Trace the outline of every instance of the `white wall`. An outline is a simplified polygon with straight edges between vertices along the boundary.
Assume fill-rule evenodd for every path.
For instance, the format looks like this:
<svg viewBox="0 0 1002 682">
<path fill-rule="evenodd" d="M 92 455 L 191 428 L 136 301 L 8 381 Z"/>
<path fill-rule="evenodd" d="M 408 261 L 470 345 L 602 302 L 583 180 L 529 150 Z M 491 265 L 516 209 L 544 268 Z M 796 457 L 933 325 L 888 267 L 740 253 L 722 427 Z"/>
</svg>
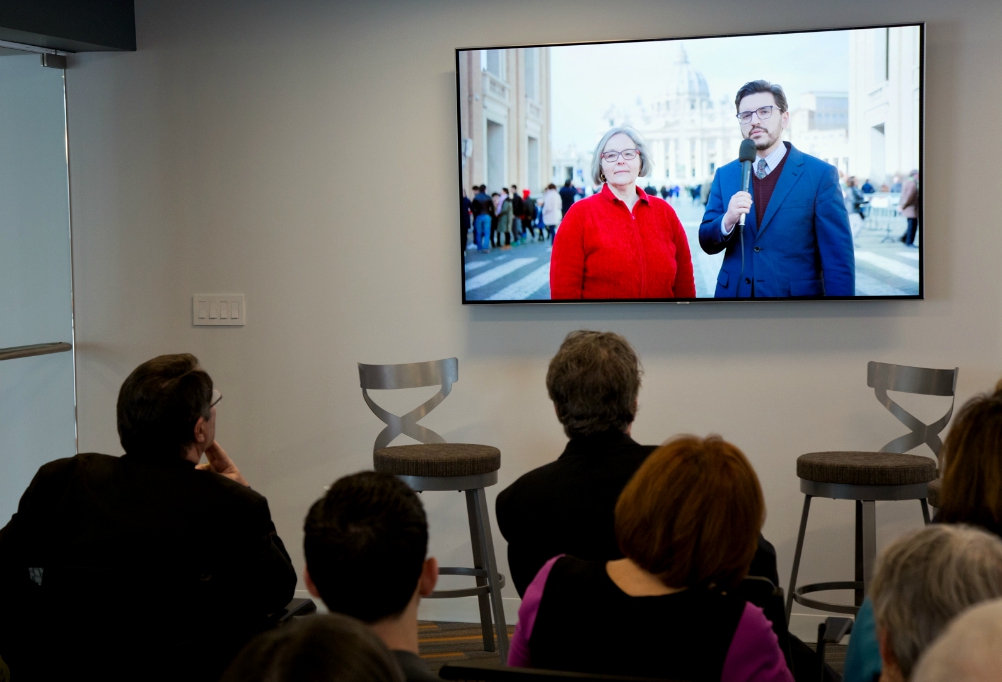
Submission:
<svg viewBox="0 0 1002 682">
<path fill-rule="evenodd" d="M 0 55 L 0 347 L 72 341 L 71 276 L 64 105 L 62 71 L 42 67 L 38 55 L 1 50 Z M 16 510 L 19 498 L 41 464 L 56 458 L 72 456 L 75 450 L 73 359 L 68 353 L 0 361 L 0 528 Z"/>
<path fill-rule="evenodd" d="M 426 421 L 449 440 L 494 444 L 503 452 L 499 490 L 528 469 L 557 457 L 565 442 L 544 392 L 546 363 L 566 333 L 580 327 L 616 330 L 635 344 L 647 369 L 634 436 L 655 443 L 677 432 L 719 432 L 746 451 L 760 474 L 769 510 L 765 533 L 778 547 L 781 577 L 787 581 L 802 501 L 795 474 L 795 457 L 811 450 L 877 448 L 903 431 L 864 384 L 869 359 L 936 367 L 960 366 L 960 400 L 991 386 L 1001 373 L 1002 294 L 997 275 L 1002 242 L 992 201 L 1002 193 L 990 160 L 999 157 L 998 112 L 1002 110 L 1001 4 L 994 0 L 809 3 L 798 0 L 695 2 L 515 2 L 136 2 L 139 52 L 75 56 L 67 73 L 77 275 L 81 449 L 119 453 L 113 405 L 121 381 L 136 364 L 160 352 L 192 351 L 201 359 L 226 396 L 219 410 L 219 438 L 256 488 L 268 497 L 278 527 L 301 569 L 301 519 L 326 482 L 371 465 L 371 443 L 382 426 L 360 399 L 355 362 L 390 363 L 459 356 L 461 377 L 452 394 Z M 670 306 L 462 307 L 455 220 L 457 167 L 454 46 L 681 36 L 928 20 L 926 215 L 927 301 Z M 852 571 L 852 504 L 820 500 L 814 506 L 802 580 L 845 579 Z M 465 508 L 459 493 L 428 494 L 424 497 L 432 522 L 432 550 L 448 565 L 468 561 Z M 246 293 L 248 326 L 242 328 L 192 328 L 189 311 L 193 292 Z M 918 502 L 878 507 L 880 542 L 920 524 Z M 384 405 L 406 410 L 422 398 L 399 398 Z M 938 403 L 922 413 L 932 420 L 947 408 Z"/>
</svg>

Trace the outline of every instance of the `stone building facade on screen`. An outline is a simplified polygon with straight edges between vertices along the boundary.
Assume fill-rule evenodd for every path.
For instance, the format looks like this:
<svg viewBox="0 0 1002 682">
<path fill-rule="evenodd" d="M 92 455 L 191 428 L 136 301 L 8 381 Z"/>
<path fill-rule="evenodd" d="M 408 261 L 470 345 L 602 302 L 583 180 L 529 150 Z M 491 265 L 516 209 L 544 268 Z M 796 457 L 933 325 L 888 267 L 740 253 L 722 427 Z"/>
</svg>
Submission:
<svg viewBox="0 0 1002 682">
<path fill-rule="evenodd" d="M 919 166 L 921 48 L 919 27 L 893 27 L 887 28 L 857 30 L 850 33 L 850 82 L 849 115 L 850 172 L 860 178 L 869 178 L 875 186 L 891 182 L 896 175 L 903 176 Z"/>
<path fill-rule="evenodd" d="M 549 47 L 460 51 L 458 64 L 461 174 L 463 186 L 468 193 L 473 185 L 486 184 L 489 193 L 511 185 L 529 189 L 537 196 L 550 180 L 550 72 Z"/>
</svg>

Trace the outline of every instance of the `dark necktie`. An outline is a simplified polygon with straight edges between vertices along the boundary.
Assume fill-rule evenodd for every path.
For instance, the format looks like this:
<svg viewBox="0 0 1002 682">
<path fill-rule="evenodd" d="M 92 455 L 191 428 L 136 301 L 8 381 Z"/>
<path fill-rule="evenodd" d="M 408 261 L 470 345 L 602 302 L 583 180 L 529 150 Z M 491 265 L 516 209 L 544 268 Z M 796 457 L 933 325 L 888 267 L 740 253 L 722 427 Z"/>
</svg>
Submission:
<svg viewBox="0 0 1002 682">
<path fill-rule="evenodd" d="M 756 177 L 760 180 L 764 179 L 767 174 L 767 164 L 765 159 L 760 159 L 758 162 L 756 172 L 755 170 Z"/>
</svg>

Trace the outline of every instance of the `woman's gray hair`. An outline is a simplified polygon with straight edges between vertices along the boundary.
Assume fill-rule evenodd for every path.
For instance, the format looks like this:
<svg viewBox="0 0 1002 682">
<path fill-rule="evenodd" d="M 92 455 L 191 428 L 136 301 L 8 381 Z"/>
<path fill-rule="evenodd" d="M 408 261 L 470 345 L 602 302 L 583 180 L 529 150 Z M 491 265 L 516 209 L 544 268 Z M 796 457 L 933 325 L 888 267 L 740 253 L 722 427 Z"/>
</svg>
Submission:
<svg viewBox="0 0 1002 682">
<path fill-rule="evenodd" d="M 986 531 L 969 526 L 935 524 L 899 539 L 886 549 L 879 560 L 871 589 L 875 618 L 879 629 L 886 632 L 897 663 L 905 679 L 909 678 L 922 652 L 939 636 L 951 619 L 970 606 L 1002 596 L 1002 540 Z"/>
<path fill-rule="evenodd" d="M 637 131 L 629 127 L 614 127 L 605 133 L 595 149 L 591 171 L 593 185 L 600 185 L 604 183 L 602 176 L 601 155 L 612 136 L 619 134 L 623 134 L 629 137 L 635 145 L 639 153 L 641 161 L 639 176 L 646 177 L 652 172 L 653 164 L 649 149 Z"/>
<path fill-rule="evenodd" d="M 1002 600 L 994 600 L 971 608 L 952 621 L 947 629 L 924 653 L 916 666 L 912 682 L 995 682 L 1002 667 Z"/>
</svg>

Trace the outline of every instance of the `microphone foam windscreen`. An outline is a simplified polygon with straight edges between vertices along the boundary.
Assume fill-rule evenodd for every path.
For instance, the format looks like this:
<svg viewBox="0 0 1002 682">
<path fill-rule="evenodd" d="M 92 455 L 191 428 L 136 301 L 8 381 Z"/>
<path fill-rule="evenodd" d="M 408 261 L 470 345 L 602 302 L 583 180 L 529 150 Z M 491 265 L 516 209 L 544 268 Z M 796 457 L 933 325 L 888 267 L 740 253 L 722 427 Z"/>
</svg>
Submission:
<svg viewBox="0 0 1002 682">
<path fill-rule="evenodd" d="M 738 160 L 741 162 L 754 162 L 756 155 L 756 143 L 750 139 L 744 139 L 740 144 Z"/>
</svg>

